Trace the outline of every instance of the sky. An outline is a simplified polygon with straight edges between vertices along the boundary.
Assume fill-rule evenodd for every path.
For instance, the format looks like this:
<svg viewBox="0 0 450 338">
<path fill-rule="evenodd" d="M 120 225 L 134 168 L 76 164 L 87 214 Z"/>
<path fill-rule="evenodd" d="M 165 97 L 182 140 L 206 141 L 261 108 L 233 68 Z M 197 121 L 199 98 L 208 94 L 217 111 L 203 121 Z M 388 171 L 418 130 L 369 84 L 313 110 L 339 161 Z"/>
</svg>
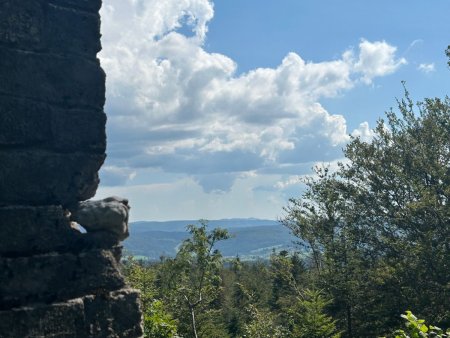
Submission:
<svg viewBox="0 0 450 338">
<path fill-rule="evenodd" d="M 384 0 L 372 1 L 346 0 L 105 0 L 101 11 L 103 51 L 98 55 L 106 73 L 107 159 L 100 172 L 101 183 L 95 198 L 117 195 L 129 198 L 131 207 L 131 221 L 144 220 L 211 219 L 247 217 L 274 219 L 281 218 L 289 197 L 300 197 L 304 188 L 300 178 L 312 174 L 312 167 L 319 165 L 334 165 L 343 159 L 342 151 L 352 135 L 370 142 L 376 122 L 403 96 L 402 80 L 415 101 L 428 97 L 443 97 L 449 93 L 450 73 L 444 51 L 450 43 L 449 0 Z"/>
</svg>

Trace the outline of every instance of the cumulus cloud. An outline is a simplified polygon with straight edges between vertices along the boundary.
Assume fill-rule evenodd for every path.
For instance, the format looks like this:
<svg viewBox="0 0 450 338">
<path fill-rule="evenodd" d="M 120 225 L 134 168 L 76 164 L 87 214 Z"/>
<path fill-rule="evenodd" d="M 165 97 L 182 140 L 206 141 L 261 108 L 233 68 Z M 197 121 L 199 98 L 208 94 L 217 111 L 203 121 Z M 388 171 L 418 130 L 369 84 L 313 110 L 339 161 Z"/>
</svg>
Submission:
<svg viewBox="0 0 450 338">
<path fill-rule="evenodd" d="M 368 123 L 366 122 L 364 122 L 360 124 L 358 128 L 354 130 L 351 134 L 354 137 L 359 137 L 362 141 L 366 142 L 370 142 L 373 138 L 375 136 L 375 132 L 370 128 Z"/>
<path fill-rule="evenodd" d="M 395 53 L 397 49 L 396 47 L 390 45 L 384 41 L 370 42 L 366 40 L 362 40 L 359 45 L 360 50 L 358 59 L 354 66 L 356 71 L 362 73 L 362 81 L 370 85 L 375 77 L 384 76 L 394 72 L 402 65 L 406 64 L 407 62 L 405 58 L 395 59 Z"/>
<path fill-rule="evenodd" d="M 306 61 L 297 53 L 288 53 L 276 68 L 258 68 L 243 74 L 236 74 L 237 64 L 227 56 L 206 51 L 204 45 L 209 22 L 214 14 L 212 2 L 207 0 L 111 0 L 102 8 L 103 51 L 99 56 L 107 74 L 108 152 L 108 167 L 103 170 L 104 183 L 128 180 L 127 171 L 142 168 L 155 168 L 166 172 L 187 174 L 207 191 L 229 191 L 236 177 L 245 172 L 282 171 L 302 164 L 321 160 L 332 161 L 341 156 L 341 148 L 349 139 L 346 122 L 343 116 L 329 114 L 320 103 L 320 99 L 336 96 L 360 83 L 371 84 L 374 78 L 395 72 L 407 60 L 395 58 L 396 48 L 383 41 L 370 42 L 362 39 L 357 50 L 347 50 L 337 59 L 318 63 Z M 368 125 L 364 125 L 355 132 L 364 137 L 369 137 Z M 181 34 L 187 30 L 193 34 Z"/>
</svg>

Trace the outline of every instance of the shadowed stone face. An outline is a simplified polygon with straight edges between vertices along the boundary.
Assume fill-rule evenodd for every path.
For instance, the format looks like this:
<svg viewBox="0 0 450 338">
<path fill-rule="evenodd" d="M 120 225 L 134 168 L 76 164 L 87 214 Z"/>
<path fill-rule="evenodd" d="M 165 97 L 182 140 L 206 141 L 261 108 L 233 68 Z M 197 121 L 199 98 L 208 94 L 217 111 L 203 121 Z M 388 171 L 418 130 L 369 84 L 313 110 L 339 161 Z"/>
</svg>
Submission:
<svg viewBox="0 0 450 338">
<path fill-rule="evenodd" d="M 100 0 L 0 0 L 0 337 L 78 337 L 83 338 L 106 337 L 134 338 L 142 336 L 141 315 L 137 291 L 127 288 L 118 266 L 121 255 L 119 241 L 128 237 L 128 220 L 129 206 L 127 199 L 112 197 L 98 201 L 85 201 L 94 196 L 99 183 L 98 172 L 105 158 L 106 141 L 104 104 L 105 100 L 105 75 L 96 56 L 100 49 Z M 72 206 L 72 218 L 85 227 L 89 233 L 81 233 L 71 228 L 68 210 Z"/>
<path fill-rule="evenodd" d="M 44 25 L 44 7 L 37 1 L 33 2 L 29 1 L 20 6 L 15 5 L 13 0 L 6 0 L 1 2 L 0 7 L 0 40 L 13 44 L 23 43 L 33 46 L 39 46 L 42 40 Z"/>
<path fill-rule="evenodd" d="M 98 185 L 98 171 L 105 158 L 106 138 L 105 129 L 106 117 L 103 111 L 105 100 L 105 76 L 96 55 L 100 48 L 100 18 L 98 12 L 101 2 L 97 0 L 84 1 L 56 0 L 5 0 L 0 3 L 0 205 L 65 205 L 93 197 Z"/>
</svg>

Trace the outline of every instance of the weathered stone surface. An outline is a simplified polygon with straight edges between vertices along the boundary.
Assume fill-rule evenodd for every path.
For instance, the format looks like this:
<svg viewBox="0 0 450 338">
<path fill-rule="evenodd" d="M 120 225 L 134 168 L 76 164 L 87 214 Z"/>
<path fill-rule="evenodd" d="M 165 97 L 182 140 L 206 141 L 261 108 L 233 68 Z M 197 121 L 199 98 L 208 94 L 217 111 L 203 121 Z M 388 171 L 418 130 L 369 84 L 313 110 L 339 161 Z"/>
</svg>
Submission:
<svg viewBox="0 0 450 338">
<path fill-rule="evenodd" d="M 63 254 L 55 253 L 28 257 L 12 258 L 0 258 L 0 305 L 5 309 L 24 305 L 35 302 L 54 302 L 82 296 L 96 291 L 101 292 L 115 290 L 124 287 L 124 280 L 119 272 L 115 254 L 108 250 L 93 250 L 76 254 L 67 253 Z"/>
<path fill-rule="evenodd" d="M 5 338 L 27 338 L 48 337 L 63 338 L 88 337 L 85 327 L 84 304 L 82 299 L 77 299 L 62 303 L 57 303 L 49 305 L 44 304 L 14 309 L 10 311 L 0 311 L 0 337 Z"/>
<path fill-rule="evenodd" d="M 121 250 L 118 246 L 119 240 L 115 234 L 108 232 L 83 233 L 71 227 L 69 220 L 65 212 L 61 206 L 43 206 L 39 207 L 23 206 L 10 206 L 6 207 L 0 207 L 0 239 L 8 239 L 0 241 L 0 256 L 12 258 L 19 257 L 23 257 L 54 252 L 61 253 L 78 253 L 95 249 L 108 249 L 112 251 L 118 262 L 120 260 Z"/>
<path fill-rule="evenodd" d="M 49 3 L 63 7 L 68 7 L 77 8 L 79 9 L 96 13 L 98 12 L 101 6 L 102 1 L 100 0 L 49 0 Z M 42 1 L 46 1 L 44 0 L 39 0 Z"/>
<path fill-rule="evenodd" d="M 98 14 L 92 14 L 74 10 L 69 8 L 65 8 L 53 5 L 48 5 L 48 11 L 47 28 L 45 33 L 46 51 L 53 53 L 68 55 L 70 54 L 79 55 L 91 58 L 96 58 L 96 54 L 100 51 L 101 47 L 100 40 L 100 19 Z M 78 4 L 83 1 L 77 1 Z"/>
<path fill-rule="evenodd" d="M 0 44 L 7 44 L 14 47 L 24 46 L 28 46 L 28 48 L 39 49 L 43 46 L 45 23 L 44 7 L 42 3 L 38 1 L 30 1 L 4 0 L 0 2 Z"/>
<path fill-rule="evenodd" d="M 65 152 L 74 151 L 83 151 L 95 153 L 104 153 L 106 148 L 106 136 L 105 132 L 106 116 L 103 111 L 75 110 L 66 110 L 59 108 L 52 109 L 51 126 L 52 135 L 53 137 L 49 146 L 54 149 Z"/>
<path fill-rule="evenodd" d="M 105 130 L 106 117 L 103 111 L 105 96 L 105 75 L 96 56 L 101 47 L 99 10 L 102 0 L 0 0 L 0 338 L 75 337 L 142 337 L 142 331 L 138 295 L 134 290 L 122 289 L 125 284 L 118 267 L 121 255 L 121 248 L 118 242 L 127 231 L 106 231 L 108 225 L 90 233 L 82 233 L 73 227 L 68 210 L 80 202 L 93 197 L 99 183 L 98 171 L 105 158 L 106 139 Z"/>
<path fill-rule="evenodd" d="M 37 101 L 4 96 L 0 96 L 0 147 L 12 146 L 17 147 L 41 147 L 47 149 L 51 149 L 62 152 L 83 151 L 97 153 L 104 153 L 106 146 L 106 139 L 105 130 L 106 116 L 103 111 L 92 110 L 66 109 Z"/>
<path fill-rule="evenodd" d="M 7 239 L 0 242 L 0 255 L 4 257 L 11 256 L 23 256 L 35 253 L 46 253 L 54 251 L 64 251 L 73 242 L 74 236 L 74 229 L 70 228 L 69 221 L 64 215 L 63 209 L 59 206 L 34 207 L 18 206 L 0 207 L 0 239 Z"/>
<path fill-rule="evenodd" d="M 43 102 L 58 104 L 68 108 L 83 108 L 87 107 L 102 110 L 105 100 L 105 74 L 99 65 L 98 61 L 91 61 L 75 57 L 40 54 L 18 50 L 13 50 L 0 47 L 0 75 L 2 79 L 0 83 L 0 94 L 6 94 L 17 97 L 18 93 L 22 93 L 22 97 L 29 98 Z"/>
<path fill-rule="evenodd" d="M 60 154 L 52 152 L 36 150 L 25 150 L 5 151 L 0 150 L 0 205 L 14 204 L 25 205 L 66 205 L 76 201 L 89 199 L 94 195 L 99 182 L 98 171 L 104 160 L 104 154 L 88 154 L 84 153 Z"/>
<path fill-rule="evenodd" d="M 70 300 L 64 303 L 42 304 L 18 308 L 8 311 L 0 311 L 0 337 L 7 338 L 55 337 L 60 338 L 129 338 L 142 337 L 142 329 L 140 325 L 140 311 L 137 291 L 130 289 L 124 289 L 100 295 L 90 295 L 80 298 Z"/>
<path fill-rule="evenodd" d="M 100 200 L 79 202 L 77 206 L 71 210 L 71 219 L 78 223 L 86 229 L 88 233 L 102 232 L 103 233 L 111 233 L 119 240 L 123 240 L 129 236 L 128 225 L 130 205 L 129 204 L 128 199 L 114 196 Z"/>
<path fill-rule="evenodd" d="M 49 143 L 51 138 L 51 109 L 49 105 L 44 103 L 10 97 L 0 96 L 0 146 L 15 146 L 32 145 L 37 146 L 44 143 Z"/>
<path fill-rule="evenodd" d="M 89 333 L 94 337 L 108 337 L 121 338 L 142 337 L 141 316 L 139 301 L 139 293 L 134 290 L 128 289 L 124 289 L 116 292 L 112 292 L 105 297 L 86 296 L 84 300 L 85 308 L 85 315 L 89 323 Z"/>
<path fill-rule="evenodd" d="M 0 4 L 0 43 L 12 48 L 43 53 L 71 55 L 79 55 L 96 60 L 96 54 L 101 50 L 100 37 L 100 18 L 95 9 L 99 6 L 98 1 L 55 1 L 51 3 L 41 0 L 3 0 Z M 75 8 L 87 9 L 92 11 L 87 12 Z"/>
</svg>

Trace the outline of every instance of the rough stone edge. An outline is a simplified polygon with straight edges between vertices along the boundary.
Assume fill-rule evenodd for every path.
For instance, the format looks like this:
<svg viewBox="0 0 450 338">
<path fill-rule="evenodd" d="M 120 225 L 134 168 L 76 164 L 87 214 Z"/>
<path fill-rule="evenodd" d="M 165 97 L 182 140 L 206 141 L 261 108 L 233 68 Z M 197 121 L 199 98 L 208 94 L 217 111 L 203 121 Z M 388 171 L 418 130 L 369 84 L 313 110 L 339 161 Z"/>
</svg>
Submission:
<svg viewBox="0 0 450 338">
<path fill-rule="evenodd" d="M 123 314 L 136 315 L 141 316 L 139 296 L 139 291 L 131 288 L 125 288 L 103 294 L 92 294 L 62 302 L 49 304 L 36 304 L 13 309 L 8 311 L 0 311 L 0 337 L 5 338 L 50 337 L 93 338 L 136 338 L 143 337 L 142 319 L 126 321 L 127 318 L 123 318 Z M 95 311 L 96 306 L 100 306 L 102 311 Z M 59 327 L 61 331 L 53 332 Z M 116 311 L 117 307 L 124 310 Z M 135 311 L 123 312 L 130 309 Z"/>
</svg>

